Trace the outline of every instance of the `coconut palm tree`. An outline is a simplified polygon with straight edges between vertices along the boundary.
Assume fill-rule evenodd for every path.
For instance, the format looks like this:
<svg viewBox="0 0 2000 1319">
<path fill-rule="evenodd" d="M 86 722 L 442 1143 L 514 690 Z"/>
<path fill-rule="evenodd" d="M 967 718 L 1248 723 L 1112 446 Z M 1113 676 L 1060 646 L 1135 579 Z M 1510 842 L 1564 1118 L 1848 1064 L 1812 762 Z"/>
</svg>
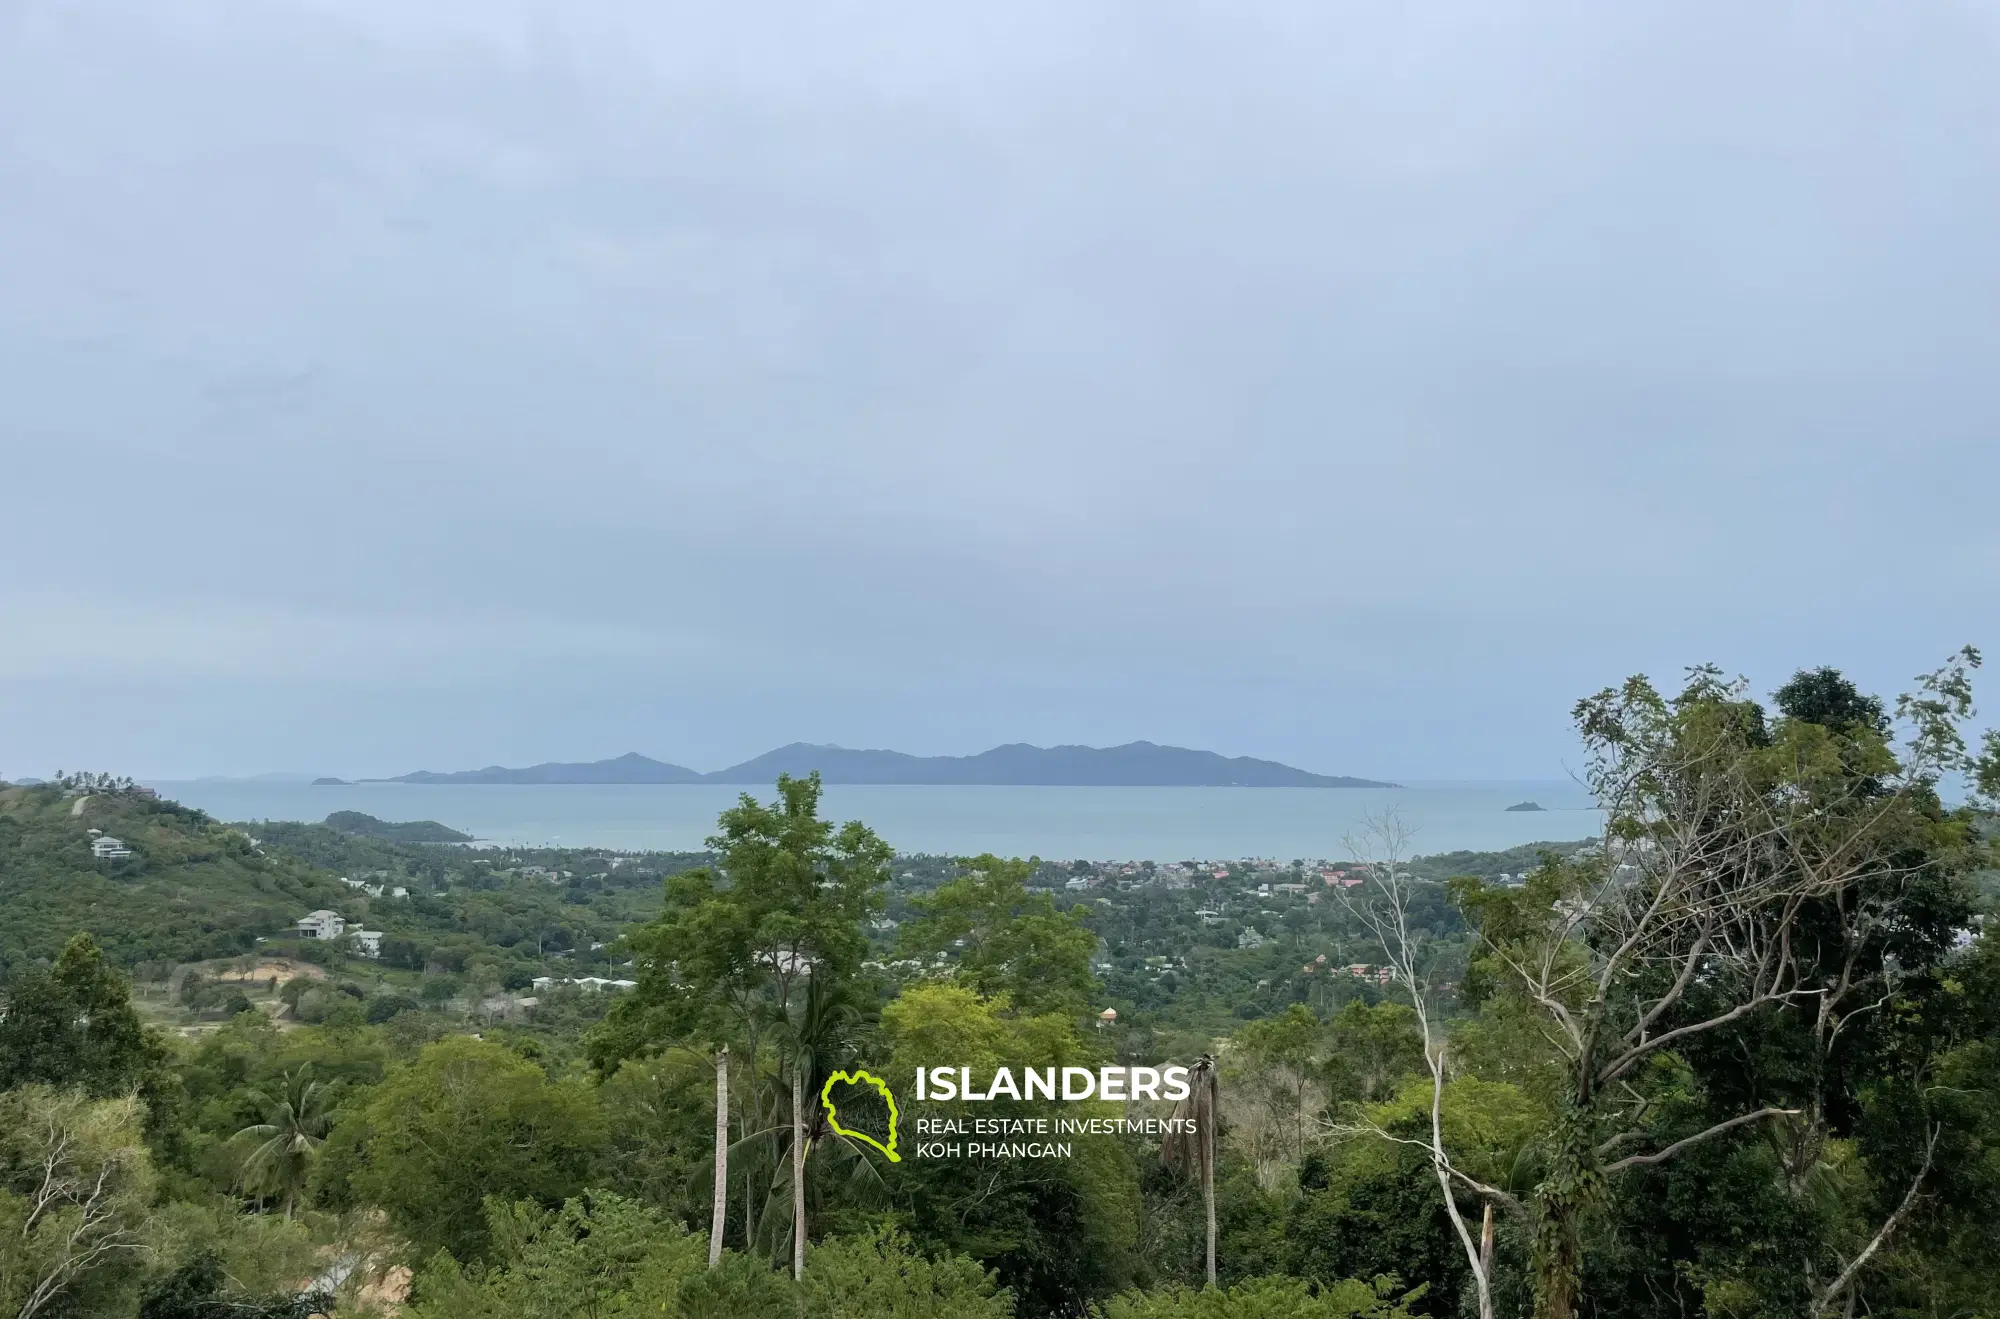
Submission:
<svg viewBox="0 0 2000 1319">
<path fill-rule="evenodd" d="M 1204 1055 L 1190 1071 L 1188 1097 L 1178 1102 L 1171 1115 L 1176 1120 L 1162 1144 L 1161 1161 L 1201 1180 L 1206 1222 L 1206 1275 L 1208 1287 L 1217 1285 L 1216 1253 L 1217 1227 L 1214 1194 L 1214 1176 L 1218 1117 L 1220 1108 L 1217 1070 L 1212 1056 Z"/>
<path fill-rule="evenodd" d="M 852 986 L 817 978 L 807 982 L 805 993 L 793 999 L 788 1009 L 773 1007 L 766 1020 L 779 1040 L 785 1082 L 790 1086 L 791 1115 L 744 1135 L 718 1155 L 718 1161 L 741 1153 L 753 1162 L 746 1174 L 746 1216 L 750 1205 L 749 1180 L 756 1179 L 765 1187 L 764 1206 L 755 1229 L 746 1229 L 746 1245 L 762 1243 L 775 1258 L 787 1232 L 782 1202 L 789 1197 L 793 1275 L 801 1276 L 807 1231 L 806 1169 L 809 1158 L 822 1150 L 850 1166 L 850 1187 L 858 1193 L 881 1189 L 881 1176 L 857 1143 L 832 1130 L 816 1100 L 827 1076 L 851 1059 L 859 1035 L 867 1023 L 867 1004 Z M 773 1114 L 784 1099 L 774 1096 Z"/>
<path fill-rule="evenodd" d="M 807 1233 L 805 1194 L 805 1157 L 826 1133 L 817 1105 L 808 1116 L 806 1093 L 817 1095 L 817 1085 L 850 1051 L 863 1016 L 860 1004 L 848 986 L 834 984 L 822 976 L 812 979 L 795 1015 L 787 1024 L 786 1052 L 789 1056 L 791 1079 L 791 1186 L 793 1205 L 793 1270 L 795 1279 L 802 1277 Z"/>
<path fill-rule="evenodd" d="M 288 1221 L 293 1215 L 298 1197 L 308 1181 L 313 1160 L 322 1144 L 331 1121 L 332 1085 L 312 1080 L 312 1065 L 308 1063 L 286 1074 L 283 1091 L 275 1096 L 254 1091 L 251 1097 L 266 1110 L 266 1121 L 245 1127 L 236 1134 L 235 1140 L 252 1146 L 245 1158 L 240 1180 L 243 1189 L 259 1197 L 282 1196 Z"/>
</svg>

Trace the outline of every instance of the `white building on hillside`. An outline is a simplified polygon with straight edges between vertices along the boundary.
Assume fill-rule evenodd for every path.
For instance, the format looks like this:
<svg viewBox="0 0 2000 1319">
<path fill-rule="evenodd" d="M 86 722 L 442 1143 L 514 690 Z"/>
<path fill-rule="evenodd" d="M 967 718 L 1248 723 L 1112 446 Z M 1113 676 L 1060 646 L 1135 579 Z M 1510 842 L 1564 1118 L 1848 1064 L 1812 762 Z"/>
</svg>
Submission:
<svg viewBox="0 0 2000 1319">
<path fill-rule="evenodd" d="M 120 858 L 132 855 L 130 849 L 117 838 L 107 835 L 100 835 L 92 840 L 91 846 L 94 859 L 100 860 Z"/>
<path fill-rule="evenodd" d="M 539 995 L 561 985 L 574 985 L 584 992 L 620 991 L 635 988 L 637 982 L 624 979 L 610 979 L 592 976 L 570 978 L 540 977 L 532 979 L 532 988 Z"/>
<path fill-rule="evenodd" d="M 357 928 L 346 932 L 358 950 L 366 958 L 379 958 L 383 932 Z"/>
<path fill-rule="evenodd" d="M 321 908 L 297 920 L 295 924 L 298 935 L 303 938 L 326 940 L 338 939 L 343 933 L 346 925 L 344 918 L 332 911 Z"/>
</svg>

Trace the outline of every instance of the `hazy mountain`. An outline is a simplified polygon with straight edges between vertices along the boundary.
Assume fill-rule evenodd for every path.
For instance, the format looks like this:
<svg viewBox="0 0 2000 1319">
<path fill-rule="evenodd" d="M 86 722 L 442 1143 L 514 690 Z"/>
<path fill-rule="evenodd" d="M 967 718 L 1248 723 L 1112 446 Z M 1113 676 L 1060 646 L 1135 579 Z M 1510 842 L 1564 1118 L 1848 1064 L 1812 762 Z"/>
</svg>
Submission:
<svg viewBox="0 0 2000 1319">
<path fill-rule="evenodd" d="M 635 752 L 611 759 L 585 763 L 548 762 L 520 769 L 491 766 L 477 770 L 440 773 L 423 770 L 399 776 L 386 781 L 419 784 L 583 784 L 696 783 L 704 781 L 702 773 L 677 765 L 656 761 Z"/>
<path fill-rule="evenodd" d="M 1270 761 L 1139 742 L 1112 747 L 1004 745 L 970 757 L 921 757 L 898 752 L 795 743 L 707 775 L 633 754 L 586 764 L 549 763 L 518 770 L 499 767 L 453 773 L 418 771 L 389 781 L 409 783 L 685 783 L 770 784 L 781 772 L 801 776 L 818 769 L 827 783 L 901 785 L 1382 787 L 1396 786 L 1353 777 L 1319 775 Z"/>
<path fill-rule="evenodd" d="M 307 783 L 318 777 L 311 773 L 295 771 L 274 771 L 241 776 L 211 775 L 199 777 L 191 781 L 199 783 L 258 783 L 281 784 Z"/>
</svg>

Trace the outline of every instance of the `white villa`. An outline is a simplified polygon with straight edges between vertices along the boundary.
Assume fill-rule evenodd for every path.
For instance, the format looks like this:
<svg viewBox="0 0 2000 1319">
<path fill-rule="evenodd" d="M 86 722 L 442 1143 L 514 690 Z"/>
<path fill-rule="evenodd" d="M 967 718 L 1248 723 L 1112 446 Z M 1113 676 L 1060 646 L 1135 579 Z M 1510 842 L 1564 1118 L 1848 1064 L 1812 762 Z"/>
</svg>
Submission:
<svg viewBox="0 0 2000 1319">
<path fill-rule="evenodd" d="M 298 935 L 303 938 L 326 940 L 338 939 L 343 933 L 346 925 L 345 919 L 333 911 L 321 909 L 300 918 L 295 923 Z"/>
<path fill-rule="evenodd" d="M 100 835 L 92 840 L 91 845 L 93 858 L 99 860 L 120 858 L 132 855 L 131 851 L 120 839 L 107 835 Z"/>
<path fill-rule="evenodd" d="M 621 979 L 609 979 L 591 976 L 573 978 L 539 977 L 532 979 L 532 989 L 539 995 L 556 986 L 569 984 L 587 992 L 600 992 L 606 990 L 620 991 L 636 987 L 636 981 Z"/>
<path fill-rule="evenodd" d="M 383 932 L 357 928 L 346 932 L 360 953 L 367 958 L 379 958 Z"/>
</svg>

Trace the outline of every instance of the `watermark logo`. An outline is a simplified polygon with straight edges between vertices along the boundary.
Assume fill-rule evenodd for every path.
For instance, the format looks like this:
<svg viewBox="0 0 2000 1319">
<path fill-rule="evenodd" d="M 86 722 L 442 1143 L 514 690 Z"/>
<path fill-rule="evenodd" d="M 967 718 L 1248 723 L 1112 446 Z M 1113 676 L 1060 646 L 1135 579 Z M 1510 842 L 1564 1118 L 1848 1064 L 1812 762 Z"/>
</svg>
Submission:
<svg viewBox="0 0 2000 1319">
<path fill-rule="evenodd" d="M 898 1110 L 895 1098 L 886 1083 L 863 1069 L 854 1072 L 838 1071 L 829 1076 L 821 1092 L 820 1101 L 825 1111 L 829 1127 L 837 1134 L 862 1142 L 879 1150 L 892 1162 L 901 1162 L 897 1149 Z M 866 1132 L 850 1129 L 839 1122 L 832 1094 L 833 1087 L 839 1082 L 872 1086 L 886 1103 L 888 1116 L 886 1145 Z"/>
</svg>

